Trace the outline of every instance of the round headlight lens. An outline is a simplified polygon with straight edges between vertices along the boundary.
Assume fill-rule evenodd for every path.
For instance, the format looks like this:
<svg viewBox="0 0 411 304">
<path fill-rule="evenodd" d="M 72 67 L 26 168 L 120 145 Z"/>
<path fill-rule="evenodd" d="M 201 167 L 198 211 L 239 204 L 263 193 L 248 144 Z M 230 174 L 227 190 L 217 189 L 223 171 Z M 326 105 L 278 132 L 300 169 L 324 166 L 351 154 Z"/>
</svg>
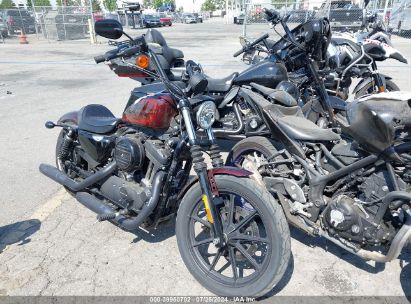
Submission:
<svg viewBox="0 0 411 304">
<path fill-rule="evenodd" d="M 196 118 L 197 116 L 197 122 L 199 126 L 203 129 L 207 129 L 211 127 L 214 122 L 216 118 L 216 107 L 214 102 L 212 101 L 206 101 L 200 105 L 197 111 Z"/>
</svg>

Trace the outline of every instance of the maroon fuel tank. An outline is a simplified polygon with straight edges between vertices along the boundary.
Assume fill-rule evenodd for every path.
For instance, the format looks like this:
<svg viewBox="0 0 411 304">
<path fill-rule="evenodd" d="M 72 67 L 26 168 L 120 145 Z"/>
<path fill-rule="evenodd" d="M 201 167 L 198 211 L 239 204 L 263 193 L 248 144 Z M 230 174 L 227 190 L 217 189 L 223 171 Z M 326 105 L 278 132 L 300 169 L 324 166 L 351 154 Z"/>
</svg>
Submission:
<svg viewBox="0 0 411 304">
<path fill-rule="evenodd" d="M 140 98 L 135 101 L 129 106 L 125 110 L 122 117 L 123 122 L 147 128 L 160 129 L 165 129 L 169 128 L 171 121 L 178 113 L 177 107 L 176 103 L 170 94 L 161 93 Z"/>
</svg>

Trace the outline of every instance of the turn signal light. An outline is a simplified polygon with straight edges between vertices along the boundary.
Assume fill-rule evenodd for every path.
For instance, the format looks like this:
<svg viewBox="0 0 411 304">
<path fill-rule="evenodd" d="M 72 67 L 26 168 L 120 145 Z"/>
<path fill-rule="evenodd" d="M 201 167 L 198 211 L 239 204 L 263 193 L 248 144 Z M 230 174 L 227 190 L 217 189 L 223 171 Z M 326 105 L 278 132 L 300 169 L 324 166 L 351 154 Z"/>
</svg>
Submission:
<svg viewBox="0 0 411 304">
<path fill-rule="evenodd" d="M 143 69 L 147 69 L 149 67 L 150 63 L 150 59 L 147 55 L 143 54 L 137 56 L 136 61 L 136 65 L 141 68 Z"/>
</svg>

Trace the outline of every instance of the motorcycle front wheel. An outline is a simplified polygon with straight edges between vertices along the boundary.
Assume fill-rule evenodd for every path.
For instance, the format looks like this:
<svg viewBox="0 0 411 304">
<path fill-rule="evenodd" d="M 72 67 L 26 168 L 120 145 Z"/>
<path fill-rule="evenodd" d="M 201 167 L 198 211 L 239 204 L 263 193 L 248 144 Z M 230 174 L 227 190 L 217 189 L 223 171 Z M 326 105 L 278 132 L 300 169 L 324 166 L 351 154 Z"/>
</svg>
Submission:
<svg viewBox="0 0 411 304">
<path fill-rule="evenodd" d="M 290 255 L 290 234 L 286 219 L 280 206 L 269 192 L 250 179 L 222 175 L 215 177 L 219 194 L 224 202 L 218 206 L 225 240 L 223 245 L 213 243 L 215 238 L 202 201 L 202 191 L 198 183 L 189 189 L 182 200 L 178 212 L 176 224 L 176 233 L 179 250 L 185 265 L 200 284 L 216 295 L 232 297 L 237 296 L 260 297 L 269 292 L 280 280 L 283 276 L 287 267 Z"/>
<path fill-rule="evenodd" d="M 355 99 L 357 99 L 361 97 L 366 95 L 371 94 L 377 93 L 376 90 L 374 83 L 371 81 L 360 90 L 355 94 Z M 387 92 L 398 91 L 400 91 L 400 88 L 391 80 L 386 80 L 386 84 L 385 88 Z"/>
</svg>

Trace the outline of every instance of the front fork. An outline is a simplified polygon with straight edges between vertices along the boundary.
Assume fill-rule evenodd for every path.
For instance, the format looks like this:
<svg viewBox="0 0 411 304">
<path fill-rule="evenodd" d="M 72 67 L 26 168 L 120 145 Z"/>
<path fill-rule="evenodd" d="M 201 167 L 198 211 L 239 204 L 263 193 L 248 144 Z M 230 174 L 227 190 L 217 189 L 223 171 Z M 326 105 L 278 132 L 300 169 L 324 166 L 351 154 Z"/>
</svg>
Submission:
<svg viewBox="0 0 411 304">
<path fill-rule="evenodd" d="M 379 74 L 375 61 L 373 62 L 372 63 L 373 77 L 379 93 L 385 92 L 385 83 L 382 77 L 384 77 Z"/>
<path fill-rule="evenodd" d="M 207 168 L 201 147 L 198 143 L 197 137 L 191 117 L 190 108 L 187 101 L 181 100 L 179 104 L 182 114 L 186 130 L 188 134 L 193 165 L 194 170 L 198 176 L 201 189 L 202 189 L 203 197 L 202 197 L 206 212 L 208 221 L 210 222 L 214 237 L 213 243 L 217 246 L 223 246 L 224 244 L 223 227 L 217 206 L 223 202 L 219 197 L 218 190 L 214 181 L 214 176 L 209 176 Z M 212 144 L 210 148 L 210 156 L 213 168 L 222 167 L 224 163 L 218 146 L 215 141 L 214 135 L 211 128 L 206 130 L 208 138 Z"/>
</svg>

